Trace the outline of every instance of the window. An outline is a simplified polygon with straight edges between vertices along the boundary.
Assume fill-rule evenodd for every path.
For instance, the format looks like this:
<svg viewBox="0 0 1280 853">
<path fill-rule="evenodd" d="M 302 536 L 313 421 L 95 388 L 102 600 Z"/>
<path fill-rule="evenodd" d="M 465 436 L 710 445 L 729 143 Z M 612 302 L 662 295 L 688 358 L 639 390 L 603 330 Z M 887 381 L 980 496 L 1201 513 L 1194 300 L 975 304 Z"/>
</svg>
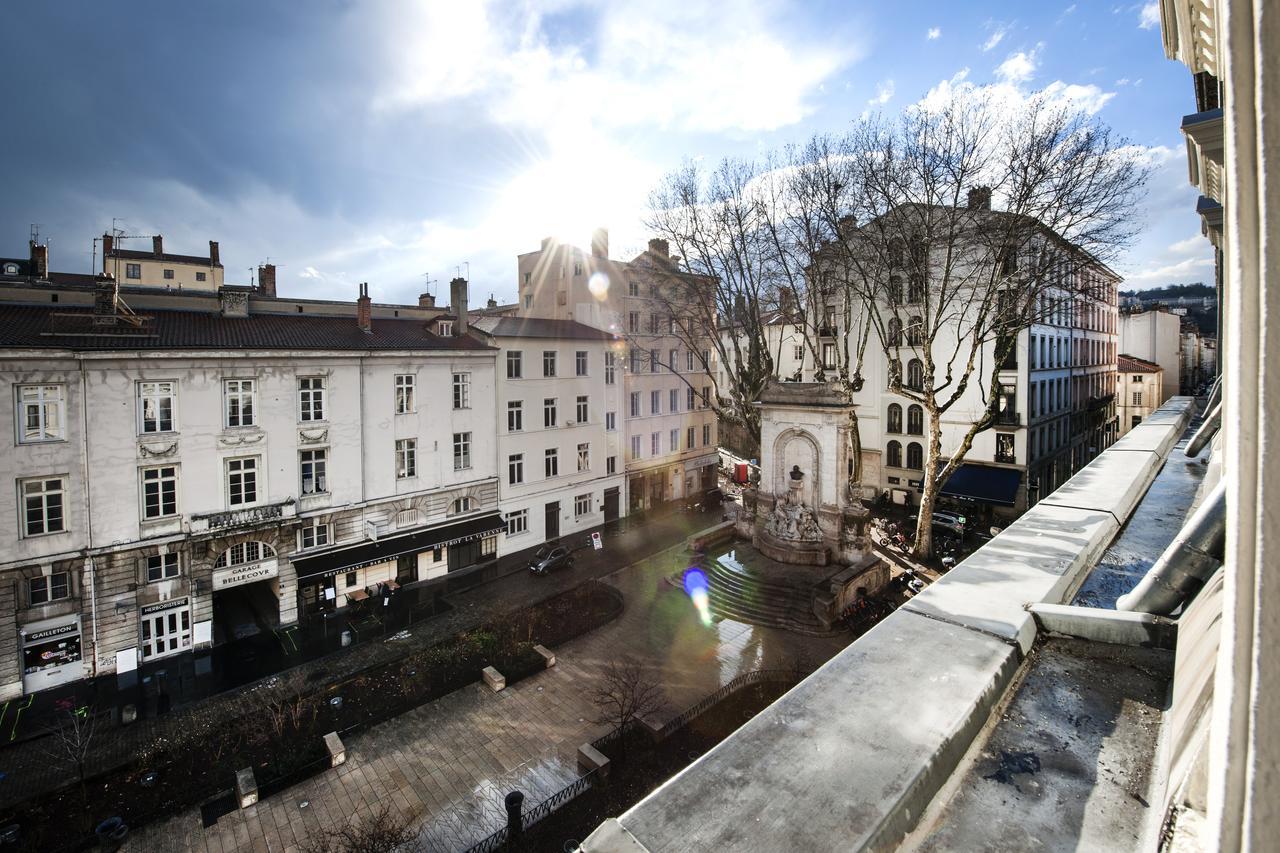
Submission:
<svg viewBox="0 0 1280 853">
<path fill-rule="evenodd" d="M 195 272 L 195 280 L 198 282 L 204 282 L 207 278 L 207 274 L 204 272 Z"/>
<path fill-rule="evenodd" d="M 641 457 L 641 438 L 638 434 L 631 436 L 631 456 L 633 459 L 637 459 Z"/>
<path fill-rule="evenodd" d="M 695 370 L 694 354 L 693 349 L 686 352 L 686 369 L 689 373 Z"/>
<path fill-rule="evenodd" d="M 901 444 L 897 441 L 890 441 L 887 446 L 887 467 L 902 468 L 902 449 Z"/>
<path fill-rule="evenodd" d="M 447 515 L 454 515 L 468 512 L 473 509 L 472 498 L 468 496 L 464 496 L 456 499 L 450 504 Z"/>
<path fill-rule="evenodd" d="M 705 349 L 702 352 L 702 368 L 709 371 L 712 365 L 711 352 Z"/>
<path fill-rule="evenodd" d="M 518 379 L 522 378 L 522 351 L 508 351 L 506 354 L 506 374 L 508 379 Z"/>
<path fill-rule="evenodd" d="M 612 475 L 616 474 L 616 456 L 607 456 L 606 463 L 606 475 Z"/>
<path fill-rule="evenodd" d="M 554 448 L 544 450 L 544 477 L 549 478 L 558 476 L 558 450 Z"/>
<path fill-rule="evenodd" d="M 650 334 L 658 335 L 659 329 L 659 319 L 657 314 L 650 314 L 649 317 L 648 329 Z"/>
<path fill-rule="evenodd" d="M 22 521 L 24 536 L 34 536 L 64 531 L 64 484 L 62 478 L 43 478 L 20 481 Z"/>
<path fill-rule="evenodd" d="M 256 466 L 258 457 L 245 457 L 226 460 L 225 467 L 227 482 L 227 494 L 229 506 L 238 506 L 256 503 L 257 499 Z"/>
<path fill-rule="evenodd" d="M 590 470 L 590 443 L 581 443 L 577 445 L 577 470 L 580 472 L 585 472 Z"/>
<path fill-rule="evenodd" d="M 686 443 L 686 449 L 692 449 L 695 447 L 696 439 L 696 428 L 691 426 L 687 428 Z"/>
<path fill-rule="evenodd" d="M 176 495 L 177 479 L 177 470 L 175 466 L 161 466 L 141 469 L 141 481 L 143 497 L 143 518 L 148 520 L 177 515 Z"/>
<path fill-rule="evenodd" d="M 919 391 L 924 389 L 923 364 L 919 359 L 913 359 L 908 363 L 907 374 L 907 385 L 910 389 Z"/>
<path fill-rule="evenodd" d="M 671 413 L 675 413 L 679 411 L 679 389 L 669 389 L 669 410 Z"/>
<path fill-rule="evenodd" d="M 1132 377 L 1132 381 L 1135 383 L 1140 383 L 1144 380 L 1141 374 L 1134 374 Z"/>
<path fill-rule="evenodd" d="M 911 435 L 924 435 L 923 425 L 924 421 L 924 416 L 923 408 L 919 405 L 912 405 L 908 407 L 907 416 L 907 433 Z"/>
<path fill-rule="evenodd" d="M 677 427 L 670 430 L 669 441 L 669 452 L 676 453 L 680 451 L 679 440 L 679 435 L 680 431 Z"/>
<path fill-rule="evenodd" d="M 709 446 L 711 443 L 711 424 L 704 424 L 702 428 L 702 440 L 703 446 Z"/>
<path fill-rule="evenodd" d="M 151 583 L 176 578 L 180 575 L 179 557 L 177 553 L 154 554 L 146 557 L 145 574 L 146 582 Z"/>
<path fill-rule="evenodd" d="M 639 287 L 637 281 L 628 281 L 628 295 L 634 297 L 639 296 Z"/>
<path fill-rule="evenodd" d="M 141 279 L 141 266 L 137 263 L 126 263 L 126 279 Z"/>
<path fill-rule="evenodd" d="M 605 427 L 607 432 L 616 431 L 616 412 L 606 412 L 605 417 Z"/>
<path fill-rule="evenodd" d="M 163 278 L 166 280 L 174 280 L 174 269 L 163 269 Z"/>
<path fill-rule="evenodd" d="M 575 496 L 574 502 L 575 517 L 580 518 L 591 513 L 592 509 L 592 496 L 589 494 Z"/>
<path fill-rule="evenodd" d="M 707 408 L 710 404 L 710 386 L 702 386 L 700 397 L 701 408 Z"/>
<path fill-rule="evenodd" d="M 225 427 L 243 427 L 255 425 L 255 380 L 247 379 L 232 379 L 224 381 L 225 411 Z"/>
<path fill-rule="evenodd" d="M 588 375 L 588 355 L 587 351 L 575 351 L 575 375 L 580 377 Z"/>
<path fill-rule="evenodd" d="M 509 432 L 520 432 L 523 428 L 523 406 L 522 401 L 508 401 L 507 406 L 507 427 Z"/>
<path fill-rule="evenodd" d="M 628 330 L 632 333 L 639 333 L 640 329 L 640 313 L 632 310 L 628 315 Z"/>
<path fill-rule="evenodd" d="M 996 433 L 996 442 L 995 461 L 1005 463 L 1013 463 L 1016 461 L 1015 456 L 1015 438 L 1014 434 L 1008 433 Z"/>
<path fill-rule="evenodd" d="M 913 442 L 907 445 L 907 468 L 915 470 L 923 470 L 923 450 L 922 445 L 916 442 Z"/>
<path fill-rule="evenodd" d="M 589 420 L 589 397 L 585 395 L 581 395 L 576 398 L 575 413 L 575 422 L 579 424 L 586 424 Z"/>
<path fill-rule="evenodd" d="M 138 384 L 139 431 L 141 434 L 167 432 L 175 430 L 174 417 L 176 394 L 176 383 L 171 381 L 161 382 L 142 382 Z"/>
<path fill-rule="evenodd" d="M 543 351 L 543 377 L 556 377 L 556 359 L 557 355 L 555 351 Z"/>
<path fill-rule="evenodd" d="M 1136 407 L 1143 405 L 1143 391 L 1132 391 L 1132 405 Z"/>
<path fill-rule="evenodd" d="M 638 348 L 633 347 L 629 351 L 629 368 L 632 373 L 637 373 L 639 371 L 641 352 Z"/>
<path fill-rule="evenodd" d="M 650 414 L 660 414 L 661 410 L 660 404 L 661 398 L 661 393 L 657 390 L 651 391 L 650 410 Z"/>
<path fill-rule="evenodd" d="M 673 374 L 674 373 L 678 372 L 678 349 L 669 349 L 668 367 Z"/>
<path fill-rule="evenodd" d="M 472 432 L 467 432 L 453 433 L 453 452 L 454 470 L 463 470 L 471 467 L 471 446 Z"/>
<path fill-rule="evenodd" d="M 299 379 L 299 420 L 304 422 L 315 421 L 323 421 L 325 417 L 325 379 L 321 377 L 304 377 Z"/>
<path fill-rule="evenodd" d="M 694 410 L 696 403 L 697 391 L 691 386 L 686 389 L 686 409 L 690 411 Z"/>
<path fill-rule="evenodd" d="M 332 541 L 332 532 L 331 525 L 312 519 L 300 529 L 300 539 L 301 547 L 305 549 L 327 545 Z"/>
<path fill-rule="evenodd" d="M 804 357 L 804 345 L 794 345 L 794 359 L 798 361 L 803 361 Z"/>
<path fill-rule="evenodd" d="M 409 374 L 395 375 L 394 381 L 395 393 L 395 414 L 406 414 L 415 412 L 415 396 L 416 376 Z"/>
<path fill-rule="evenodd" d="M 20 385 L 17 390 L 18 404 L 19 443 L 32 443 L 63 440 L 64 436 L 65 386 L 60 384 L 44 385 Z"/>
<path fill-rule="evenodd" d="M 604 355 L 605 368 L 604 373 L 605 385 L 614 385 L 616 380 L 615 365 L 615 354 L 612 352 L 606 352 Z"/>
<path fill-rule="evenodd" d="M 912 316 L 909 320 L 906 331 L 907 341 L 908 345 L 918 347 L 923 345 L 925 334 L 925 328 L 923 318 L 919 316 Z"/>
<path fill-rule="evenodd" d="M 544 398 L 544 427 L 550 428 L 557 425 L 557 398 Z"/>
<path fill-rule="evenodd" d="M 822 365 L 824 369 L 834 369 L 836 366 L 836 346 L 832 343 L 823 343 L 822 350 Z"/>
<path fill-rule="evenodd" d="M 523 454 L 513 454 L 508 456 L 508 480 L 509 484 L 520 484 L 524 482 L 524 477 Z"/>
<path fill-rule="evenodd" d="M 655 349 L 651 349 L 649 352 L 650 373 L 658 373 L 661 365 L 659 350 Z"/>
<path fill-rule="evenodd" d="M 396 475 L 397 479 L 404 479 L 416 477 L 417 449 L 416 438 L 408 438 L 395 441 L 395 455 Z"/>
<path fill-rule="evenodd" d="M 323 493 L 327 491 L 326 480 L 327 450 L 323 449 L 300 451 L 300 460 L 301 490 L 302 495 Z"/>
<path fill-rule="evenodd" d="M 452 321 L 438 321 L 438 334 L 441 336 L 452 336 L 454 325 Z M 396 315 L 398 317 L 398 311 Z"/>
<path fill-rule="evenodd" d="M 458 410 L 466 409 L 470 408 L 470 373 L 453 373 L 452 379 L 453 409 Z"/>
<path fill-rule="evenodd" d="M 657 456 L 660 452 L 660 433 L 654 431 L 651 435 L 651 456 Z"/>
<path fill-rule="evenodd" d="M 889 406 L 887 412 L 887 420 L 886 431 L 889 433 L 901 433 L 903 424 L 902 417 L 902 407 L 898 404 L 894 403 Z"/>
<path fill-rule="evenodd" d="M 214 564 L 215 569 L 251 563 L 276 557 L 276 552 L 271 546 L 259 541 L 251 540 L 233 545 L 221 554 Z"/>
<path fill-rule="evenodd" d="M 346 572 L 344 582 L 346 588 L 350 589 L 356 586 L 358 579 L 358 573 L 354 571 Z"/>
<path fill-rule="evenodd" d="M 40 605 L 70 598 L 70 572 L 54 572 L 50 574 L 28 579 L 29 602 L 33 606 Z"/>
<path fill-rule="evenodd" d="M 924 276 L 918 273 L 914 273 L 909 276 L 909 283 L 907 297 L 908 304 L 917 304 L 923 301 L 924 285 Z"/>
<path fill-rule="evenodd" d="M 506 523 L 506 536 L 512 536 L 518 535 L 528 531 L 528 510 L 524 509 L 507 513 L 505 517 Z"/>
<path fill-rule="evenodd" d="M 1131 415 L 1131 428 L 1137 426 L 1141 423 L 1143 419 L 1141 415 Z"/>
<path fill-rule="evenodd" d="M 630 417 L 640 417 L 640 392 L 631 392 L 630 397 Z"/>
</svg>

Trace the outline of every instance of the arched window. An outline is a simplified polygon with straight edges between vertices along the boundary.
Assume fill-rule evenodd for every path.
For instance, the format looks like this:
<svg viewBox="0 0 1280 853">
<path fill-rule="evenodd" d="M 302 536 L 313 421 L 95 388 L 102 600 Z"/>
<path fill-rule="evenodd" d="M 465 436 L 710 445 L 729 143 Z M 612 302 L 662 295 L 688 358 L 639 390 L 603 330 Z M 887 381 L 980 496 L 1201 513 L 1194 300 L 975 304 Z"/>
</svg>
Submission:
<svg viewBox="0 0 1280 853">
<path fill-rule="evenodd" d="M 924 322 L 921 316 L 912 316 L 909 321 L 907 328 L 907 335 L 908 345 L 917 347 L 922 345 L 924 340 Z"/>
<path fill-rule="evenodd" d="M 902 468 L 902 451 L 901 444 L 897 441 L 890 441 L 887 446 L 887 467 Z"/>
<path fill-rule="evenodd" d="M 923 408 L 919 405 L 911 405 L 908 410 L 907 415 L 907 433 L 913 435 L 923 435 Z"/>
<path fill-rule="evenodd" d="M 901 320 L 896 317 L 890 319 L 887 327 L 888 341 L 889 346 L 896 347 L 902 345 L 902 334 L 903 328 Z"/>
<path fill-rule="evenodd" d="M 913 390 L 922 390 L 924 385 L 923 370 L 923 363 L 918 359 L 913 359 L 908 363 L 907 374 L 907 386 Z"/>
<path fill-rule="evenodd" d="M 902 407 L 898 404 L 894 403 L 889 405 L 887 415 L 887 432 L 892 433 L 902 433 Z"/>
<path fill-rule="evenodd" d="M 448 515 L 454 515 L 471 511 L 473 507 L 472 498 L 468 497 L 459 497 L 450 504 Z"/>
<path fill-rule="evenodd" d="M 923 450 L 922 445 L 916 442 L 911 442 L 907 447 L 907 463 L 906 468 L 914 470 L 923 470 Z"/>
<path fill-rule="evenodd" d="M 219 556 L 213 567 L 218 569 L 255 562 L 277 556 L 275 550 L 268 544 L 257 541 L 248 541 L 233 545 Z"/>
<path fill-rule="evenodd" d="M 903 239 L 895 236 L 889 242 L 889 264 L 892 269 L 899 270 L 903 268 L 905 264 L 905 245 Z"/>
<path fill-rule="evenodd" d="M 918 304 L 923 301 L 924 285 L 924 279 L 922 274 L 918 273 L 912 273 L 909 279 L 909 285 L 907 293 L 907 302 L 910 304 Z"/>
<path fill-rule="evenodd" d="M 901 304 L 903 295 L 902 277 L 895 275 L 890 277 L 887 290 L 886 299 L 891 306 L 895 306 Z"/>
<path fill-rule="evenodd" d="M 895 381 L 900 382 L 902 377 L 902 364 L 901 360 L 896 358 L 889 361 L 888 366 L 889 378 L 889 388 L 893 388 Z"/>
</svg>

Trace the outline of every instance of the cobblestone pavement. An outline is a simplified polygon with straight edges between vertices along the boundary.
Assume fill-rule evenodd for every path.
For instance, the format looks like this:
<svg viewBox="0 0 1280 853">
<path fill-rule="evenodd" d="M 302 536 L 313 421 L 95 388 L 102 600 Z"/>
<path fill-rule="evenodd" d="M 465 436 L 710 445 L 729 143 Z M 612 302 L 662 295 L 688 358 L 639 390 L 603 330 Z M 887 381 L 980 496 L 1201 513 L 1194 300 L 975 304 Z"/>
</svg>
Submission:
<svg viewBox="0 0 1280 853">
<path fill-rule="evenodd" d="M 198 809 L 134 833 L 125 849 L 140 851 L 291 851 L 312 833 L 346 823 L 386 804 L 412 821 L 423 849 L 462 849 L 502 826 L 502 795 L 516 787 L 524 791 L 528 808 L 577 777 L 576 746 L 605 732 L 594 723 L 589 695 L 607 661 L 626 654 L 646 662 L 665 691 L 667 715 L 674 716 L 744 671 L 790 664 L 803 657 L 816 665 L 846 645 L 848 638 L 818 639 L 727 621 L 705 626 L 688 598 L 663 578 L 684 566 L 688 554 L 681 544 L 621 570 L 605 579 L 623 591 L 627 607 L 616 621 L 557 649 L 557 665 L 495 694 L 476 684 L 356 735 L 347 744 L 347 763 L 246 809 L 222 817 L 214 826 L 203 830 Z"/>
</svg>

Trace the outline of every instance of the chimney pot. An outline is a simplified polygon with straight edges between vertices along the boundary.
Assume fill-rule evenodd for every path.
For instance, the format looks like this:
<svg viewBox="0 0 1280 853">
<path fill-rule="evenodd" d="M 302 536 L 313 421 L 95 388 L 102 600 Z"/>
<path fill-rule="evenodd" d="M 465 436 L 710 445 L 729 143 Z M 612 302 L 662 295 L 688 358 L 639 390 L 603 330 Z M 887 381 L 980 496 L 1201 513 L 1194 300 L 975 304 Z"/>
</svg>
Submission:
<svg viewBox="0 0 1280 853">
<path fill-rule="evenodd" d="M 435 307 L 435 295 L 428 293 L 421 293 L 418 298 L 418 304 L 420 308 L 431 308 Z"/>
<path fill-rule="evenodd" d="M 597 228 L 592 232 L 591 247 L 591 253 L 594 257 L 608 259 L 609 249 L 608 229 L 604 228 Z"/>
<path fill-rule="evenodd" d="M 153 253 L 156 258 L 160 258 L 163 254 L 163 239 L 162 235 L 155 235 L 153 238 Z"/>
<path fill-rule="evenodd" d="M 209 241 L 209 251 L 210 265 L 216 267 L 221 266 L 219 252 L 219 245 L 217 241 Z"/>
<path fill-rule="evenodd" d="M 371 304 L 371 300 L 368 294 L 368 283 L 361 283 L 359 287 L 359 296 L 357 302 L 357 319 L 359 328 L 366 333 L 371 333 L 372 329 Z"/>
<path fill-rule="evenodd" d="M 274 298 L 276 295 L 276 268 L 274 264 L 267 263 L 259 266 L 258 271 L 258 290 L 262 295 Z"/>
<path fill-rule="evenodd" d="M 497 309 L 498 304 L 492 293 L 487 301 L 486 306 L 489 309 Z"/>
<path fill-rule="evenodd" d="M 655 238 L 648 241 L 648 248 L 651 253 L 659 255 L 663 257 L 669 257 L 669 244 L 667 240 Z"/>
<path fill-rule="evenodd" d="M 457 316 L 453 326 L 453 336 L 461 336 L 467 333 L 468 320 L 467 315 L 468 310 L 467 279 L 460 277 L 456 277 L 450 281 L 451 297 L 450 309 Z"/>
<path fill-rule="evenodd" d="M 970 210 L 991 210 L 991 191 L 990 187 L 980 186 L 972 188 L 968 192 L 968 201 L 967 208 Z"/>
<path fill-rule="evenodd" d="M 49 272 L 48 249 L 47 245 L 41 245 L 32 240 L 30 243 L 30 256 L 32 273 L 36 278 L 47 281 Z"/>
</svg>

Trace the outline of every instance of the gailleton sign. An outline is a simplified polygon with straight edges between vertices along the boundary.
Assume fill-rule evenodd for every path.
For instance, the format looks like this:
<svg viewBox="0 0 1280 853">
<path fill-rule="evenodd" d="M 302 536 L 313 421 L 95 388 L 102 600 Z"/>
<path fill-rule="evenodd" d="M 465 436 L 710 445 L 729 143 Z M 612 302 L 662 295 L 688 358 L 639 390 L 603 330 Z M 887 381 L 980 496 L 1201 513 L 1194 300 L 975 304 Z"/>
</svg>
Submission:
<svg viewBox="0 0 1280 853">
<path fill-rule="evenodd" d="M 278 577 L 278 559 L 268 559 L 260 561 L 233 566 L 225 569 L 214 571 L 212 577 L 212 585 L 214 590 L 218 590 Z"/>
</svg>

